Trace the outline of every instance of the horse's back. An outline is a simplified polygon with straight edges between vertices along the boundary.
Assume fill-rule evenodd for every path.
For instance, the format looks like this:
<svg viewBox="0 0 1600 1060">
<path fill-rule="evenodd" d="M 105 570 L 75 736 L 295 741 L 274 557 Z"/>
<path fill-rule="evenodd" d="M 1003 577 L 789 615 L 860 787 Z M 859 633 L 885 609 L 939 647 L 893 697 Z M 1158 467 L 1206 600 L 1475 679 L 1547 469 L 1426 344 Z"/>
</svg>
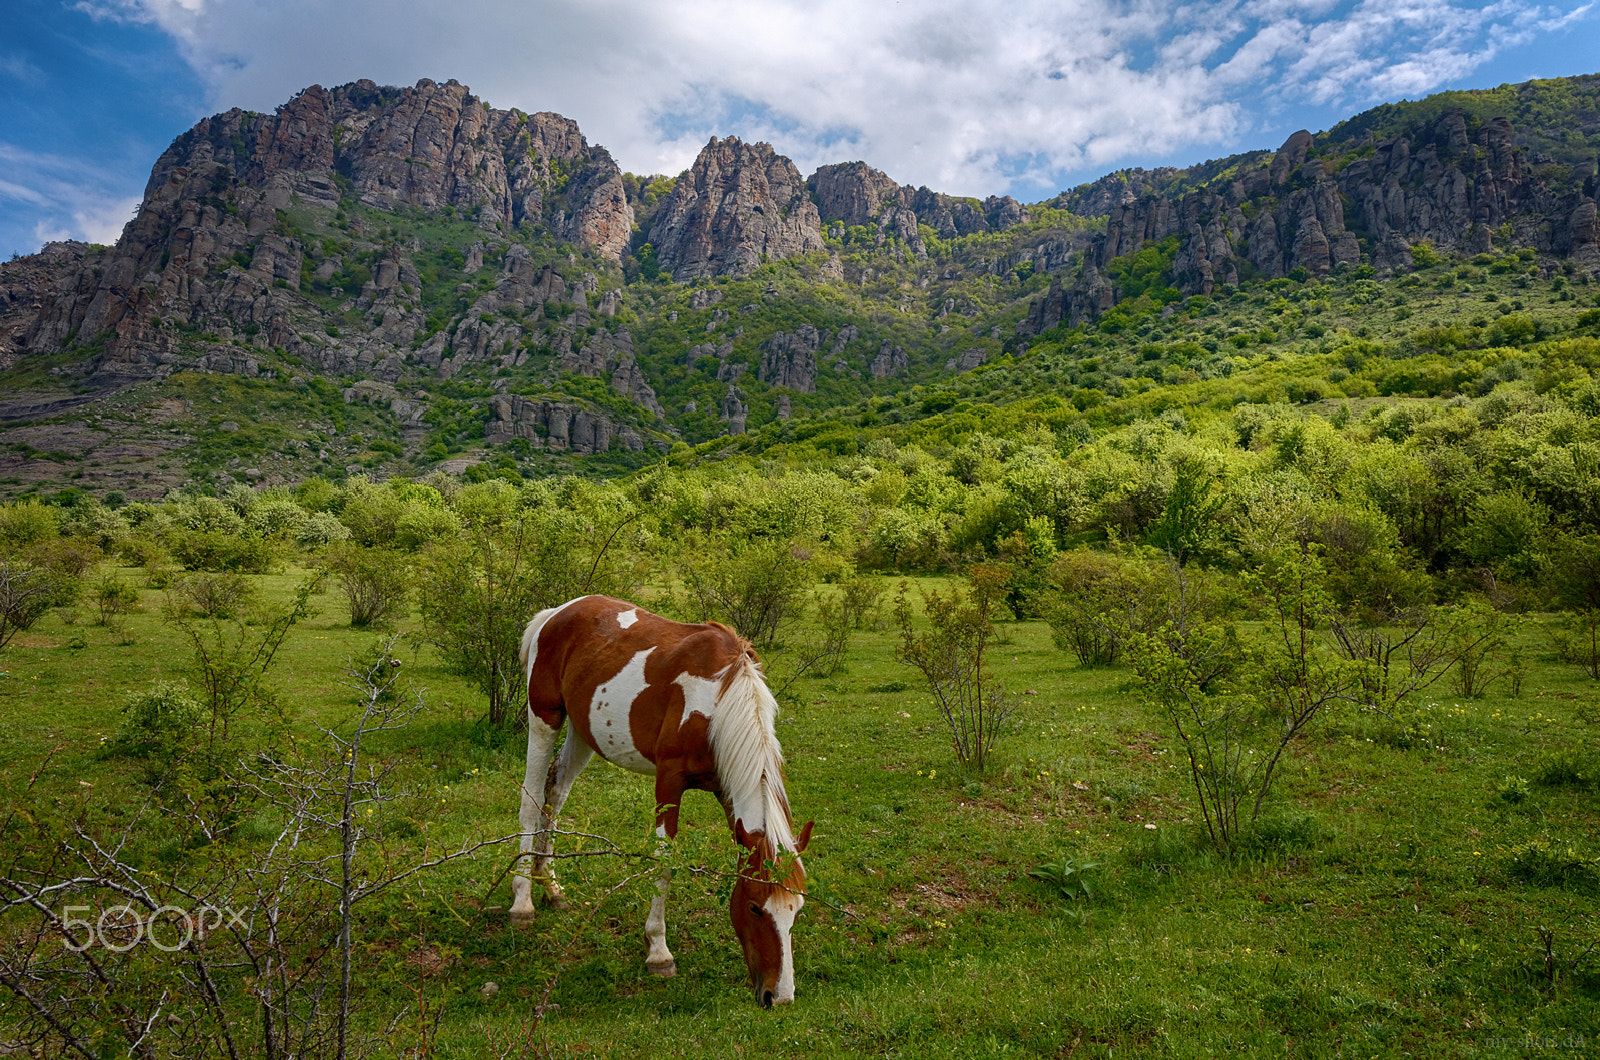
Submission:
<svg viewBox="0 0 1600 1060">
<path fill-rule="evenodd" d="M 556 609 L 530 637 L 529 707 L 546 724 L 557 725 L 564 716 L 572 720 L 575 729 L 602 757 L 639 772 L 653 772 L 659 733 L 681 727 L 686 712 L 708 712 L 715 685 L 748 649 L 748 643 L 720 623 L 685 624 L 658 616 L 627 601 L 604 596 L 587 596 Z"/>
</svg>

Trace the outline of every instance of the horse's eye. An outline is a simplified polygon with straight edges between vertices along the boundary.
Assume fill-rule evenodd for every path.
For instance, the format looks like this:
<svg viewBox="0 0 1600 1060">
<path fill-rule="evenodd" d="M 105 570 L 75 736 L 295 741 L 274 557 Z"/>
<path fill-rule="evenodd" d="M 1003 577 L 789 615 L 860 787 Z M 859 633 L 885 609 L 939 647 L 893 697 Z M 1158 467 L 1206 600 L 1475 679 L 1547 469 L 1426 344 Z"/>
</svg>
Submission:
<svg viewBox="0 0 1600 1060">
<path fill-rule="evenodd" d="M 750 909 L 752 914 L 758 917 L 764 916 L 764 910 L 757 904 L 751 902 Z"/>
</svg>

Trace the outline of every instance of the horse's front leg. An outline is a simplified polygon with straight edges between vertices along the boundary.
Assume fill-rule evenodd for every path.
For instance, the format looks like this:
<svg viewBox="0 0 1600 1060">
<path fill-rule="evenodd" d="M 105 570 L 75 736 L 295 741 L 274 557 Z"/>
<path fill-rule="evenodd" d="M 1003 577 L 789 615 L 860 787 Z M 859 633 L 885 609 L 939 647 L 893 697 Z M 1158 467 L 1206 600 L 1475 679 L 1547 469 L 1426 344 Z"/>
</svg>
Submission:
<svg viewBox="0 0 1600 1060">
<path fill-rule="evenodd" d="M 512 882 L 513 900 L 510 911 L 513 922 L 532 920 L 534 913 L 532 882 L 536 871 L 545 871 L 543 882 L 548 899 L 555 901 L 560 900 L 560 890 L 548 876 L 551 818 L 546 812 L 545 799 L 550 759 L 560 725 L 551 726 L 530 709 L 528 719 L 528 743 L 525 776 L 522 783 L 519 819 L 521 830 L 521 856 Z M 544 865 L 540 868 L 537 857 L 530 866 L 529 857 L 534 853 L 536 836 Z"/>
<path fill-rule="evenodd" d="M 682 786 L 663 770 L 657 775 L 657 852 L 663 863 L 656 882 L 657 893 L 652 900 L 645 927 L 648 950 L 646 958 L 647 971 L 662 977 L 673 977 L 676 973 L 675 960 L 666 942 L 666 923 L 665 912 L 666 898 L 672 875 L 670 864 L 666 860 L 667 844 L 677 833 L 679 804 L 683 791 Z"/>
</svg>

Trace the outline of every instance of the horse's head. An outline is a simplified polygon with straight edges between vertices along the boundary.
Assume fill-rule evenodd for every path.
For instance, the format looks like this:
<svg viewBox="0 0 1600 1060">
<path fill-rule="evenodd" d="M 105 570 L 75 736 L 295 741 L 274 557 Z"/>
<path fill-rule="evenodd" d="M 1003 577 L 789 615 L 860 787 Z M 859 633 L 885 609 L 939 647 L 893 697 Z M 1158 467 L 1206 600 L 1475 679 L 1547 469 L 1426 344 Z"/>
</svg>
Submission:
<svg viewBox="0 0 1600 1060">
<path fill-rule="evenodd" d="M 798 855 L 806 849 L 814 822 L 807 822 L 791 850 L 775 851 L 764 831 L 747 832 L 741 821 L 735 823 L 735 838 L 748 852 L 732 890 L 730 908 L 733 926 L 742 948 L 756 999 L 763 1007 L 792 1002 L 794 994 L 794 977 L 791 929 L 804 901 L 805 873 Z"/>
</svg>

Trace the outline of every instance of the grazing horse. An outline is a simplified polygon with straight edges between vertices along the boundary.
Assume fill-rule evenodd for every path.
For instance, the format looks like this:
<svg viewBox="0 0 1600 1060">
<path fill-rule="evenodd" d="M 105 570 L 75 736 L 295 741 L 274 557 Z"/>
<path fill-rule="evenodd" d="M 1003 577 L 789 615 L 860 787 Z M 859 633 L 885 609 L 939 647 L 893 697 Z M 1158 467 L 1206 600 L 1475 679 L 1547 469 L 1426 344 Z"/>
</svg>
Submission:
<svg viewBox="0 0 1600 1060">
<path fill-rule="evenodd" d="M 792 1002 L 794 988 L 791 928 L 803 903 L 804 871 L 798 856 L 808 844 L 812 822 L 795 838 L 784 783 L 783 758 L 773 727 L 778 705 L 762 679 L 759 661 L 749 643 L 721 623 L 683 624 L 667 620 L 620 600 L 592 594 L 538 613 L 527 626 L 521 643 L 529 706 L 527 763 L 521 802 L 522 853 L 532 856 L 531 872 L 514 876 L 511 918 L 521 921 L 533 915 L 532 883 L 538 879 L 552 903 L 562 898 L 551 863 L 551 830 L 576 778 L 594 753 L 622 768 L 655 778 L 658 838 L 676 837 L 681 797 L 686 789 L 706 790 L 719 797 L 736 840 L 747 852 L 730 898 L 730 914 L 759 1004 Z M 671 871 L 663 868 L 646 924 L 648 970 L 660 976 L 675 975 L 675 962 L 665 940 L 665 898 Z M 548 765 L 562 723 L 571 723 L 554 769 Z"/>
</svg>

